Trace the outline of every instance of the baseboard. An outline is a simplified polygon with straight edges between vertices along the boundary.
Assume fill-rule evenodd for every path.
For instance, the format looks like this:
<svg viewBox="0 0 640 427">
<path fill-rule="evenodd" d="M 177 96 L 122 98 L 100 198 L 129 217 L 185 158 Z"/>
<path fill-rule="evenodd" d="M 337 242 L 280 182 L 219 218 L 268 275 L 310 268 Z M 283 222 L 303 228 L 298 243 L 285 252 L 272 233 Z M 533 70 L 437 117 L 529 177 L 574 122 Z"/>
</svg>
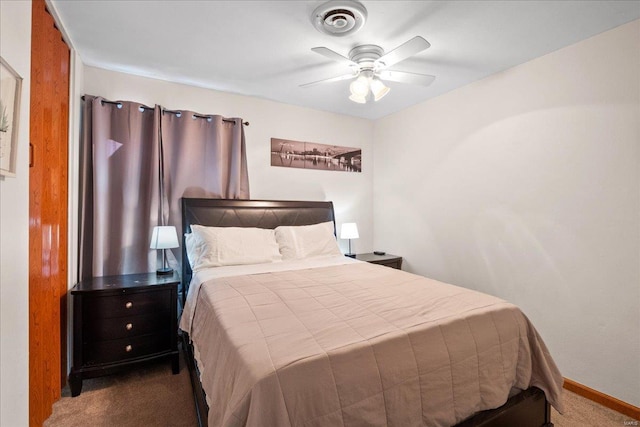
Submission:
<svg viewBox="0 0 640 427">
<path fill-rule="evenodd" d="M 635 406 L 605 394 L 581 384 L 569 379 L 564 378 L 564 388 L 581 396 L 632 418 L 636 420 L 640 420 L 640 407 Z"/>
</svg>

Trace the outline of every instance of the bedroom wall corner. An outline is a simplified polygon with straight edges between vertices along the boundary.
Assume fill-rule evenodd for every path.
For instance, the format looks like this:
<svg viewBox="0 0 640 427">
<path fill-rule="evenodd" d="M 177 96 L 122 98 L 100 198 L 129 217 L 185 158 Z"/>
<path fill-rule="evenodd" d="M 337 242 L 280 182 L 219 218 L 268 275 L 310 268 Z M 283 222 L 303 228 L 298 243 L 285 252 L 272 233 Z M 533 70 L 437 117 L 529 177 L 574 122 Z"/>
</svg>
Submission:
<svg viewBox="0 0 640 427">
<path fill-rule="evenodd" d="M 29 128 L 31 33 L 31 2 L 17 1 L 0 1 L 0 55 L 23 77 L 20 110 L 19 133 L 16 177 L 0 177 L 0 426 L 20 426 L 29 424 L 29 364 L 29 319 L 28 315 L 29 305 L 28 261 L 29 255 L 29 171 L 28 166 L 29 144 Z"/>
<path fill-rule="evenodd" d="M 69 197 L 68 206 L 68 255 L 67 286 L 69 290 L 78 282 L 78 241 L 79 219 L 79 164 L 81 109 L 82 103 L 81 99 L 82 93 L 84 67 L 81 58 L 70 42 L 67 43 L 71 46 L 69 109 L 69 149 L 68 193 Z M 67 341 L 67 372 L 70 371 L 73 361 L 73 335 L 72 330 L 73 308 L 71 295 L 67 294 Z"/>
<path fill-rule="evenodd" d="M 374 193 L 375 245 L 404 256 L 406 268 L 422 275 L 496 295 L 520 306 L 542 335 L 564 376 L 635 406 L 640 406 L 640 302 L 640 21 L 639 19 L 379 120 L 374 123 L 375 162 Z"/>
<path fill-rule="evenodd" d="M 77 283 L 78 263 L 79 198 L 80 133 L 82 100 L 84 81 L 84 65 L 82 60 L 66 30 L 65 22 L 61 18 L 53 2 L 46 0 L 48 9 L 54 18 L 66 42 L 70 48 L 70 72 L 69 105 L 68 185 L 68 265 L 67 284 L 69 290 Z M 69 372 L 73 361 L 72 354 L 72 322 L 73 314 L 70 294 L 67 299 L 67 370 Z"/>
</svg>

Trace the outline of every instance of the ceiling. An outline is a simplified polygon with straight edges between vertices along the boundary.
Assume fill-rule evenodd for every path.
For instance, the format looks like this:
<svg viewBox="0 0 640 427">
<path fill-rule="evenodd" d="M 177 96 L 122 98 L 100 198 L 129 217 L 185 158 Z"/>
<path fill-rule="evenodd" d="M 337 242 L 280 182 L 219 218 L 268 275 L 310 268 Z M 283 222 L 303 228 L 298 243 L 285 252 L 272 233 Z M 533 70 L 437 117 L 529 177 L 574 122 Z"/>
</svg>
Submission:
<svg viewBox="0 0 640 427">
<path fill-rule="evenodd" d="M 640 1 L 502 1 L 360 1 L 368 10 L 368 18 L 363 28 L 355 34 L 344 37 L 334 37 L 318 32 L 311 23 L 312 11 L 325 1 L 158 1 L 50 0 L 73 45 L 86 65 L 267 99 L 327 111 L 370 119 L 382 117 L 628 22 L 640 18 Z M 436 75 L 436 81 L 428 88 L 388 82 L 391 92 L 381 101 L 358 104 L 348 100 L 350 81 L 344 81 L 302 88 L 301 84 L 345 74 L 349 68 L 311 51 L 312 47 L 325 46 L 347 57 L 350 49 L 361 44 L 376 44 L 389 51 L 415 36 L 422 36 L 431 43 L 431 48 L 395 65 L 394 69 Z"/>
</svg>

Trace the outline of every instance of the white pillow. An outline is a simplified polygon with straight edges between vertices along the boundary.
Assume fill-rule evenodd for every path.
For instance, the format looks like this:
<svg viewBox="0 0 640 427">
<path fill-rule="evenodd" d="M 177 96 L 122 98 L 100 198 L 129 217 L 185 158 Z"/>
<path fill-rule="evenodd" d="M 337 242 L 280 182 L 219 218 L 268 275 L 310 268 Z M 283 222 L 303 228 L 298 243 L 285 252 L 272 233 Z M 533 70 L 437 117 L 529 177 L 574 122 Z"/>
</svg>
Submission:
<svg viewBox="0 0 640 427">
<path fill-rule="evenodd" d="M 187 258 L 189 261 L 190 266 L 192 271 L 195 264 L 195 260 L 199 255 L 200 251 L 195 247 L 196 243 L 196 239 L 194 233 L 184 233 L 184 246 L 187 251 Z"/>
<path fill-rule="evenodd" d="M 330 255 L 342 255 L 337 243 L 334 233 L 334 224 L 332 221 L 312 225 L 302 226 L 280 226 L 275 229 L 275 234 L 277 242 L 280 248 L 280 252 L 284 260 L 293 259 L 301 259 L 315 256 Z"/>
<path fill-rule="evenodd" d="M 193 233 L 184 233 L 184 243 L 188 260 L 191 268 L 193 271 L 194 263 L 194 259 L 198 256 L 198 252 L 195 248 L 195 238 Z"/>
<path fill-rule="evenodd" d="M 259 264 L 282 260 L 276 240 L 274 230 L 257 228 L 229 227 L 209 227 L 198 225 L 191 225 L 192 235 L 185 243 L 191 265 L 194 272 L 204 268 L 232 265 Z"/>
</svg>

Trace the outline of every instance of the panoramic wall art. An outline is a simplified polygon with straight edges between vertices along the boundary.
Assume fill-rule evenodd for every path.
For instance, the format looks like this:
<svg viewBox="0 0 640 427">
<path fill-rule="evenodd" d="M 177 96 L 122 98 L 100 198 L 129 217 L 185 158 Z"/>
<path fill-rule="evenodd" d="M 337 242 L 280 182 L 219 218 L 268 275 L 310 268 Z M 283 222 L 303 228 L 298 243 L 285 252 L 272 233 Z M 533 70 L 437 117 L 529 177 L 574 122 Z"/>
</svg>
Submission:
<svg viewBox="0 0 640 427">
<path fill-rule="evenodd" d="M 361 172 L 362 168 L 361 161 L 361 148 L 348 147 L 290 140 L 275 138 L 271 138 L 271 166 L 335 171 L 356 172 Z"/>
</svg>

